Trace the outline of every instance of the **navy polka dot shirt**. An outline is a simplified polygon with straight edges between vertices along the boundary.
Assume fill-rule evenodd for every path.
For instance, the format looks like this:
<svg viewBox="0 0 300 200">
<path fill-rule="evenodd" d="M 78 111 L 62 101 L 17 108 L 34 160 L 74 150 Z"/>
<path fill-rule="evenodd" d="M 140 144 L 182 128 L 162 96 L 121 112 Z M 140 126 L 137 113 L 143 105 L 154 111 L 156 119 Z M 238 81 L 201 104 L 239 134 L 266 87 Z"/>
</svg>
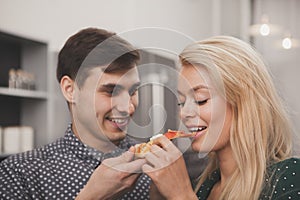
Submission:
<svg viewBox="0 0 300 200">
<path fill-rule="evenodd" d="M 117 149 L 109 153 L 102 153 L 84 144 L 78 140 L 72 132 L 70 123 L 64 136 L 56 141 L 43 147 L 26 152 L 14 155 L 8 158 L 0 163 L 0 199 L 52 199 L 74 199 L 80 191 L 86 184 L 94 170 L 106 158 L 117 156 L 124 152 L 131 146 L 135 144 L 133 140 L 126 138 L 122 141 Z M 119 199 L 149 199 L 149 192 L 150 178 L 143 174 L 140 177 L 132 190 Z"/>
</svg>

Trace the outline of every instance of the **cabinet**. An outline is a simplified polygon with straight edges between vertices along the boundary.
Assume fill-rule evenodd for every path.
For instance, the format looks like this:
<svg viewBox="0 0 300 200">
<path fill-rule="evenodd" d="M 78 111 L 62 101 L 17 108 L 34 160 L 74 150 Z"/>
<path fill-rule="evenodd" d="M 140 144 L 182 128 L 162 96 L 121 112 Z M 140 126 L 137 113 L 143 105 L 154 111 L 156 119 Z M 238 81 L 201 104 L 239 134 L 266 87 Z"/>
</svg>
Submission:
<svg viewBox="0 0 300 200">
<path fill-rule="evenodd" d="M 17 126 L 24 125 L 33 127 L 34 131 L 34 146 L 45 144 L 47 142 L 48 128 L 48 112 L 49 106 L 48 79 L 47 70 L 48 72 L 47 63 L 48 65 L 47 57 L 48 51 L 46 42 L 31 39 L 4 32 L 0 30 L 0 127 L 13 126 Z M 12 68 L 17 69 L 21 69 L 29 73 L 34 74 L 35 78 L 35 90 L 16 89 L 8 88 L 9 70 Z"/>
<path fill-rule="evenodd" d="M 127 133 L 139 141 L 144 142 L 148 141 L 154 134 L 164 133 L 169 129 L 176 129 L 178 125 L 178 119 L 177 98 L 175 93 L 177 84 L 177 76 L 175 68 L 176 64 L 173 59 L 161 56 L 159 50 L 152 52 L 144 50 L 140 50 L 141 59 L 138 66 L 141 82 L 141 86 L 139 89 L 139 104 L 129 126 Z"/>
</svg>

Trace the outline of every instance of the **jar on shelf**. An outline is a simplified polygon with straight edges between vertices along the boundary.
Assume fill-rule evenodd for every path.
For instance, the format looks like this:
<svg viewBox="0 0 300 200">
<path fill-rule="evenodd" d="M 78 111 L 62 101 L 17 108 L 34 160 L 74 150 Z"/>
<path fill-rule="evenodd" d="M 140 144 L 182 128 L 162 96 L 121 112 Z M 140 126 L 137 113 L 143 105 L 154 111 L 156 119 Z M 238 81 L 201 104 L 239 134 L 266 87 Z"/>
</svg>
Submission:
<svg viewBox="0 0 300 200">
<path fill-rule="evenodd" d="M 9 85 L 8 83 L 9 87 L 10 88 L 16 88 L 16 84 L 17 74 L 15 69 L 10 69 L 9 72 Z"/>
</svg>

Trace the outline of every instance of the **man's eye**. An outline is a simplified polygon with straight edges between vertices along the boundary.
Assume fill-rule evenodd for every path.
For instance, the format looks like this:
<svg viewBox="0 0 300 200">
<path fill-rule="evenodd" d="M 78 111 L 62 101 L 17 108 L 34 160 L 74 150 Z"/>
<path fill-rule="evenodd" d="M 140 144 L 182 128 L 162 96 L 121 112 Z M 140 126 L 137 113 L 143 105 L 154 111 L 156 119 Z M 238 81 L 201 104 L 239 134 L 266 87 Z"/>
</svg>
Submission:
<svg viewBox="0 0 300 200">
<path fill-rule="evenodd" d="M 196 104 L 201 105 L 205 105 L 203 104 L 207 103 L 208 99 L 201 101 L 195 101 Z"/>
<path fill-rule="evenodd" d="M 185 103 L 186 102 L 180 102 L 176 104 L 180 107 L 183 107 Z"/>
<path fill-rule="evenodd" d="M 137 93 L 138 89 L 136 87 L 135 89 L 129 90 L 129 95 L 132 96 L 133 96 Z"/>
<path fill-rule="evenodd" d="M 114 90 L 106 90 L 105 92 L 108 94 L 112 95 Z"/>
<path fill-rule="evenodd" d="M 119 95 L 120 91 L 121 90 L 114 88 L 116 89 L 109 89 L 105 91 L 108 95 L 112 96 L 116 96 Z"/>
</svg>

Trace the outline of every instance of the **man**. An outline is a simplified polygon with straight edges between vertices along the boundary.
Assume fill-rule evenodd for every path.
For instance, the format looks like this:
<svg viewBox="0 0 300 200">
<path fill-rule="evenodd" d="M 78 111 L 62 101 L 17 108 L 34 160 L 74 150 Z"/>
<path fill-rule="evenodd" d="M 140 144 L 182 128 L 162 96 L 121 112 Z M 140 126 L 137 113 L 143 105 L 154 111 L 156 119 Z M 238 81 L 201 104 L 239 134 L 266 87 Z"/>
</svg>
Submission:
<svg viewBox="0 0 300 200">
<path fill-rule="evenodd" d="M 59 54 L 57 70 L 57 77 L 63 94 L 68 104 L 72 121 L 63 137 L 48 145 L 31 151 L 15 155 L 0 163 L 0 193 L 1 199 L 117 199 L 149 199 L 149 178 L 145 175 L 138 173 L 145 162 L 144 159 L 133 160 L 133 150 L 126 151 L 135 143 L 125 135 L 129 119 L 133 114 L 138 103 L 138 94 L 137 89 L 140 84 L 136 64 L 139 59 L 139 53 L 127 42 L 115 34 L 104 30 L 93 28 L 88 28 L 80 31 L 68 39 Z"/>
</svg>

